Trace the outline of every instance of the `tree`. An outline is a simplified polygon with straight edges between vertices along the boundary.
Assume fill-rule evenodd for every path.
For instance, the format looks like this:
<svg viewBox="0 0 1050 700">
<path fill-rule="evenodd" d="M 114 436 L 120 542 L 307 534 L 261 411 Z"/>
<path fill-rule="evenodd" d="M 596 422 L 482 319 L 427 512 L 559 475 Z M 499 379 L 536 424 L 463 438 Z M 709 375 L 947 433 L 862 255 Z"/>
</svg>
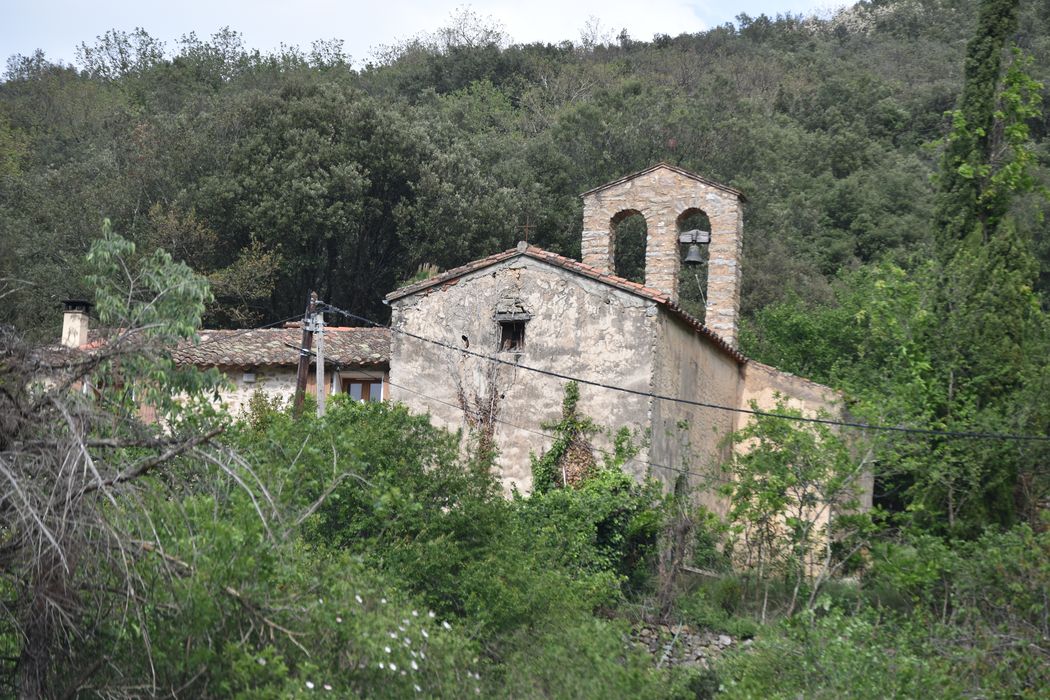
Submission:
<svg viewBox="0 0 1050 700">
<path fill-rule="evenodd" d="M 1039 420 L 1040 412 L 1022 404 L 1024 383 L 1047 373 L 1048 323 L 1035 290 L 1038 273 L 1030 232 L 1021 229 L 1010 211 L 1016 198 L 1038 186 L 1031 171 L 1034 161 L 1028 123 L 1040 115 L 1041 85 L 1025 72 L 1030 63 L 1016 49 L 1006 70 L 1002 71 L 1002 56 L 1017 19 L 1017 0 L 984 0 L 977 32 L 968 46 L 965 83 L 946 143 L 939 185 L 938 236 L 941 265 L 932 299 L 944 327 L 927 341 L 938 376 L 926 398 L 933 418 L 946 428 L 976 428 L 991 432 L 1044 434 L 1048 425 Z M 953 440 L 929 442 L 930 470 L 916 473 L 915 506 L 924 516 L 944 514 L 948 530 L 974 532 L 985 522 L 1012 523 L 1034 494 L 1018 492 L 1023 472 L 1038 474 L 1046 450 L 1007 441 L 966 444 Z"/>
<path fill-rule="evenodd" d="M 963 88 L 957 108 L 952 114 L 953 124 L 943 156 L 936 226 L 946 244 L 968 237 L 976 227 L 993 227 L 1009 204 L 1008 196 L 989 197 L 985 190 L 993 171 L 991 166 L 996 139 L 996 122 L 1000 117 L 997 90 L 1000 84 L 1003 53 L 1012 34 L 1016 31 L 1019 0 L 981 0 L 977 29 L 967 46 Z"/>
<path fill-rule="evenodd" d="M 740 557 L 745 568 L 751 571 L 762 590 L 762 617 L 765 621 L 771 583 L 779 578 L 793 588 L 786 614 L 794 612 L 799 591 L 807 581 L 811 584 L 810 606 L 819 587 L 842 564 L 842 552 L 837 562 L 833 555 L 836 547 L 852 538 L 864 524 L 864 517 L 856 518 L 861 484 L 870 469 L 871 454 L 857 458 L 843 437 L 835 434 L 830 427 L 816 423 L 800 424 L 789 419 L 802 417 L 801 411 L 791 408 L 780 396 L 772 412 L 789 418 L 755 414 L 748 426 L 730 436 L 732 444 L 742 446 L 723 467 L 724 480 L 717 489 L 730 500 L 728 516 L 732 533 L 742 537 Z M 853 551 L 860 547 L 853 541 Z"/>
<path fill-rule="evenodd" d="M 63 676 L 60 671 L 84 638 L 89 640 L 117 604 L 140 612 L 139 585 L 131 562 L 142 554 L 142 533 L 123 528 L 120 510 L 136 508 L 139 483 L 186 453 L 201 453 L 222 427 L 193 405 L 218 383 L 217 375 L 176 368 L 168 353 L 173 343 L 193 336 L 209 295 L 206 282 L 161 251 L 147 257 L 136 257 L 134 245 L 111 233 L 108 221 L 89 255 L 98 316 L 107 332 L 84 351 L 32 348 L 10 327 L 0 329 L 0 473 L 0 576 L 9 614 L 1 618 L 0 637 L 16 649 L 16 660 L 3 673 L 7 689 L 25 698 L 51 697 L 81 681 Z M 169 428 L 164 434 L 141 420 L 146 411 L 164 418 Z"/>
</svg>

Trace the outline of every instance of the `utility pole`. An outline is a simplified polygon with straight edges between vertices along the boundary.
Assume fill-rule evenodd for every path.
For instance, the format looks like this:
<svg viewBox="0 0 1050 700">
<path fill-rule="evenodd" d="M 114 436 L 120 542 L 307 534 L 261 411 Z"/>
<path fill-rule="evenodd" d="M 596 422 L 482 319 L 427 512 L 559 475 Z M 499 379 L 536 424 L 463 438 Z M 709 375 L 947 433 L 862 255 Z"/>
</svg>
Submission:
<svg viewBox="0 0 1050 700">
<path fill-rule="evenodd" d="M 324 323 L 323 312 L 319 310 L 314 315 L 313 329 L 316 340 L 315 344 L 316 348 L 316 379 L 317 401 L 317 416 L 322 418 L 325 414 L 325 395 L 326 391 L 325 380 L 324 345 Z"/>
<path fill-rule="evenodd" d="M 311 293 L 302 324 L 302 334 L 300 354 L 298 363 L 296 387 L 293 404 L 293 416 L 297 418 L 301 416 L 304 397 L 307 382 L 312 341 L 312 320 L 316 311 L 317 297 L 316 291 Z"/>
</svg>

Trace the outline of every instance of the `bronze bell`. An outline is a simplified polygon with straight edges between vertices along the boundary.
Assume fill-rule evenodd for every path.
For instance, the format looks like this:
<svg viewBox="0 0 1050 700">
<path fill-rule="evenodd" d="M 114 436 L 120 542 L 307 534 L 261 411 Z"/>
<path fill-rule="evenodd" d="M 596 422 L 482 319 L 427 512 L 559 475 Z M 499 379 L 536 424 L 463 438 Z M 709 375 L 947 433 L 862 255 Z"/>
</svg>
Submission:
<svg viewBox="0 0 1050 700">
<path fill-rule="evenodd" d="M 685 258 L 684 263 L 688 265 L 698 265 L 704 262 L 702 257 L 700 248 L 697 243 L 690 244 Z"/>
</svg>

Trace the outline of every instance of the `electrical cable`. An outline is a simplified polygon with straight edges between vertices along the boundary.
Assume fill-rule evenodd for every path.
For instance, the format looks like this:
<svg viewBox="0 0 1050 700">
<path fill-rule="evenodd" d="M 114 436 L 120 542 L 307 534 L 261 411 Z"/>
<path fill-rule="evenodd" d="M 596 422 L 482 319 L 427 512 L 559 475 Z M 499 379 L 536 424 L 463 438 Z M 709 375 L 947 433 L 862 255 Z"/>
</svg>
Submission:
<svg viewBox="0 0 1050 700">
<path fill-rule="evenodd" d="M 642 459 L 632 458 L 632 461 L 657 469 L 663 469 L 682 474 L 695 476 L 705 479 L 729 484 L 737 482 L 732 480 L 718 477 L 711 474 L 706 474 L 647 461 Z M 423 398 L 458 410 L 462 410 L 461 406 L 430 396 L 419 391 L 387 380 L 387 384 L 417 395 Z M 497 417 L 493 419 L 495 422 L 529 433 L 552 440 L 558 440 L 556 436 L 515 424 Z M 612 457 L 618 456 L 613 452 L 591 445 L 591 450 Z"/>
<path fill-rule="evenodd" d="M 884 425 L 845 421 L 816 417 L 796 416 L 762 410 L 728 406 L 613 385 L 527 365 L 463 348 L 450 343 L 418 335 L 409 331 L 387 326 L 323 302 L 318 302 L 324 309 L 367 324 L 471 356 L 560 379 L 594 387 L 636 395 L 652 399 L 717 410 L 798 422 L 864 430 L 957 439 L 978 439 L 1041 442 L 1050 442 L 1050 436 L 969 431 L 959 431 Z"/>
</svg>

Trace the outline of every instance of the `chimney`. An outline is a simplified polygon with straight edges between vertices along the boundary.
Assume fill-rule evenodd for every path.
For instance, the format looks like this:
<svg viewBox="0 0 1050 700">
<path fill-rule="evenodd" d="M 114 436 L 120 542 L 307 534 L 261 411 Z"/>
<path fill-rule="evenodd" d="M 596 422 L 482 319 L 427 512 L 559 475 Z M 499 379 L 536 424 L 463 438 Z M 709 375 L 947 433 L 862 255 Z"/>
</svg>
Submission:
<svg viewBox="0 0 1050 700">
<path fill-rule="evenodd" d="M 90 301 L 75 299 L 63 300 L 64 310 L 61 342 L 64 347 L 78 348 L 88 343 L 89 321 L 88 313 L 92 305 Z"/>
</svg>

